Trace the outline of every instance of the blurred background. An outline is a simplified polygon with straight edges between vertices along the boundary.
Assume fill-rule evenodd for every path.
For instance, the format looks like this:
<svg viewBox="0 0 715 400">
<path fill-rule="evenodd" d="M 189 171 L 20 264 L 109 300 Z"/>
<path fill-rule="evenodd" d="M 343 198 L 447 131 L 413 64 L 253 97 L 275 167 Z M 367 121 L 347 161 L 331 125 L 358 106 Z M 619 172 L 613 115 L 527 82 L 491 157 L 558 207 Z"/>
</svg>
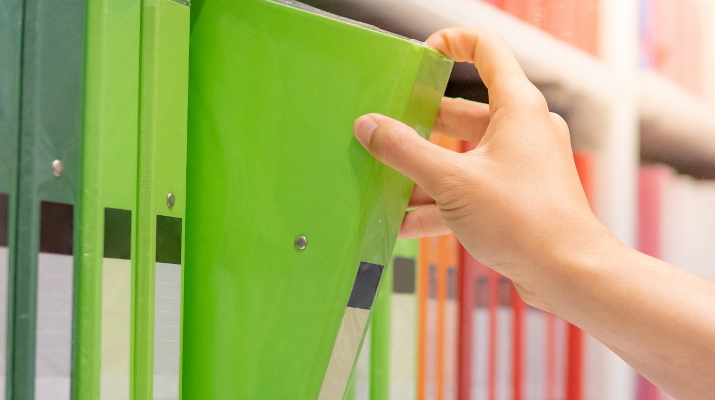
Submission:
<svg viewBox="0 0 715 400">
<path fill-rule="evenodd" d="M 715 177 L 715 0 L 303 0 L 308 4 L 329 12 L 370 24 L 407 37 L 422 40 L 438 29 L 456 26 L 491 26 L 503 35 L 529 77 L 545 94 L 551 110 L 562 115 L 570 126 L 573 146 L 592 205 L 599 218 L 625 243 L 710 279 L 715 279 Z M 666 395 L 635 374 L 623 361 L 591 338 L 585 337 L 583 347 L 582 389 L 576 393 L 553 395 L 558 398 L 607 399 L 666 399 Z M 446 95 L 487 102 L 488 94 L 473 66 L 457 64 L 453 73 Z M 369 398 L 369 370 L 364 361 L 357 375 L 357 398 Z M 538 400 L 527 393 L 484 391 L 484 398 L 519 398 Z"/>
</svg>

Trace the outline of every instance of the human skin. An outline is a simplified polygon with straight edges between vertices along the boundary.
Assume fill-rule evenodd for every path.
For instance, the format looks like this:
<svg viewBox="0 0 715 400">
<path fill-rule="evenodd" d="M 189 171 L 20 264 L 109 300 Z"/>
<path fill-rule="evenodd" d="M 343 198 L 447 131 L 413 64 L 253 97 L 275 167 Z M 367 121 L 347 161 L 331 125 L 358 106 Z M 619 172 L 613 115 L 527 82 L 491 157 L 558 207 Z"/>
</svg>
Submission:
<svg viewBox="0 0 715 400">
<path fill-rule="evenodd" d="M 444 97 L 433 131 L 455 138 L 479 143 L 475 149 L 467 153 L 456 153 L 428 142 L 406 125 L 379 114 L 368 114 L 357 119 L 354 128 L 355 138 L 377 159 L 403 173 L 417 183 L 409 203 L 414 209 L 405 215 L 399 236 L 411 238 L 453 233 L 476 259 L 512 280 L 524 301 L 533 306 L 554 313 L 576 325 L 609 347 L 645 377 L 678 399 L 702 399 L 715 397 L 715 284 L 665 262 L 640 253 L 621 243 L 592 213 L 576 172 L 567 124 L 558 116 L 550 113 L 543 95 L 528 80 L 501 36 L 491 28 L 448 28 L 432 35 L 426 43 L 455 60 L 473 62 L 489 91 L 489 105 Z"/>
</svg>

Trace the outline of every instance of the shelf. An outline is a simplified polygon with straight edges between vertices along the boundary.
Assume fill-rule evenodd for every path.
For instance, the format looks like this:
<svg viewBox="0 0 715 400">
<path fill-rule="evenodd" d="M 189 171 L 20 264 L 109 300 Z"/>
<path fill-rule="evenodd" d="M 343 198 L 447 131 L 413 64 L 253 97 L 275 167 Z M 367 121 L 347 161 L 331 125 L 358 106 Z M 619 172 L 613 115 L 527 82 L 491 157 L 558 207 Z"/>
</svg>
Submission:
<svg viewBox="0 0 715 400">
<path fill-rule="evenodd" d="M 571 92 L 604 98 L 610 94 L 615 86 L 608 69 L 600 60 L 489 4 L 475 0 L 302 0 L 312 5 L 330 12 L 377 26 L 415 39 L 424 40 L 432 33 L 440 29 L 458 26 L 491 26 L 502 34 L 517 57 L 528 76 L 534 83 L 553 85 L 564 88 Z M 465 68 L 459 68 L 455 73 L 460 74 Z M 469 77 L 476 77 L 475 73 Z"/>
<path fill-rule="evenodd" d="M 641 71 L 639 82 L 639 105 L 642 130 L 642 148 L 644 158 L 667 162 L 681 168 L 689 168 L 715 164 L 715 108 L 696 95 L 682 88 L 667 78 L 653 71 Z"/>
</svg>

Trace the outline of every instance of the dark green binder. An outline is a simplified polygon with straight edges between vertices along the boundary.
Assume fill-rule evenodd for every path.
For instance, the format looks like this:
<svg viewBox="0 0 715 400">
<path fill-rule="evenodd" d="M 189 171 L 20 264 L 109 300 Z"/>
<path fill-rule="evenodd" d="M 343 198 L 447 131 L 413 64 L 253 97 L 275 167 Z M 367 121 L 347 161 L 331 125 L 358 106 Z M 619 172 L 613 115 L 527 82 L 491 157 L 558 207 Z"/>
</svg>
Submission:
<svg viewBox="0 0 715 400">
<path fill-rule="evenodd" d="M 70 399 L 74 296 L 75 263 L 74 259 L 79 173 L 79 145 L 82 128 L 82 92 L 85 4 L 84 0 L 24 0 L 23 34 L 19 165 L 20 169 L 17 209 L 17 243 L 14 309 L 14 337 L 11 379 L 13 399 L 46 399 L 61 400 Z"/>
<path fill-rule="evenodd" d="M 0 399 L 7 398 L 7 380 L 10 363 L 11 345 L 11 311 L 13 291 L 10 283 L 14 275 L 15 218 L 17 178 L 17 158 L 19 131 L 22 24 L 22 14 L 23 0 L 5 0 L 0 3 Z"/>
</svg>

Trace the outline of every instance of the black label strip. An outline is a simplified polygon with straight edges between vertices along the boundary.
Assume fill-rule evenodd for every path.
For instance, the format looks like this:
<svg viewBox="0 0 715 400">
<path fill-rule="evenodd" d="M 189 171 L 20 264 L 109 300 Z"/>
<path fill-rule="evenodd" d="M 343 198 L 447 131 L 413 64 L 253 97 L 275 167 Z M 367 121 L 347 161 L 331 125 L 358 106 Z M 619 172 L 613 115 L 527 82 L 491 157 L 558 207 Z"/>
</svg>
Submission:
<svg viewBox="0 0 715 400">
<path fill-rule="evenodd" d="M 180 218 L 159 215 L 157 216 L 156 249 L 156 262 L 181 265 L 182 228 L 182 219 Z"/>
<path fill-rule="evenodd" d="M 74 238 L 73 231 L 74 215 L 73 210 L 73 206 L 69 204 L 41 201 L 40 230 L 40 252 L 45 253 L 68 255 L 73 255 L 73 242 Z"/>
<path fill-rule="evenodd" d="M 457 269 L 454 267 L 447 267 L 447 299 L 452 300 L 457 300 Z"/>
<path fill-rule="evenodd" d="M 131 257 L 131 225 L 132 214 L 130 210 L 117 209 L 111 208 L 105 208 L 104 227 L 104 258 L 122 259 L 129 260 Z"/>
<path fill-rule="evenodd" d="M 4 193 L 0 193 L 0 246 L 6 247 L 8 246 L 9 226 L 9 195 Z"/>
<path fill-rule="evenodd" d="M 411 294 L 415 293 L 416 285 L 415 278 L 416 280 L 416 264 L 415 259 L 411 258 L 395 257 L 393 264 L 393 292 L 400 294 Z"/>
<path fill-rule="evenodd" d="M 487 276 L 481 275 L 475 279 L 475 288 L 474 293 L 475 307 L 480 308 L 488 307 L 489 303 L 489 280 Z"/>
<path fill-rule="evenodd" d="M 357 274 L 351 294 L 348 303 L 348 307 L 370 310 L 375 297 L 384 267 L 380 265 L 365 262 L 361 262 Z"/>
</svg>

